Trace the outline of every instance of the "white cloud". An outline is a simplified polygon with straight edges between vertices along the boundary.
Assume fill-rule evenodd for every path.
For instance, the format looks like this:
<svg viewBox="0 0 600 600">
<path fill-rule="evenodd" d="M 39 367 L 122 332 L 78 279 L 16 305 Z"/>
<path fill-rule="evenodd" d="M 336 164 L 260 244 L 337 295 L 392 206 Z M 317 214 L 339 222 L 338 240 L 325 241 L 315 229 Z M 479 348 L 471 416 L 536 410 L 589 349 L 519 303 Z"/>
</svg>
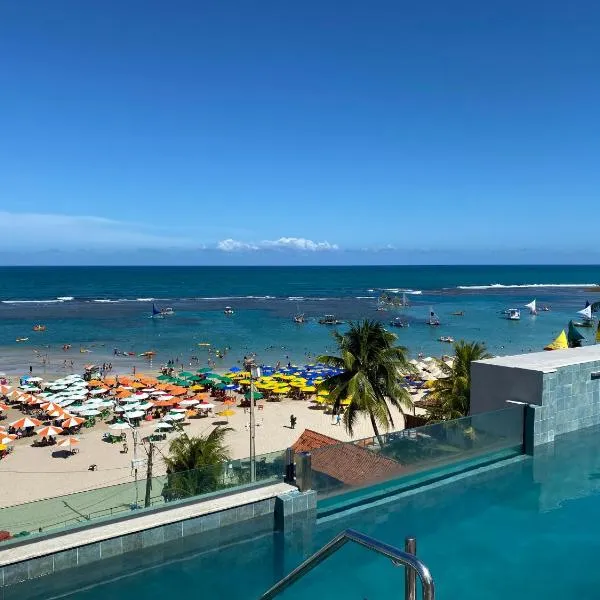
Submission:
<svg viewBox="0 0 600 600">
<path fill-rule="evenodd" d="M 251 243 L 243 242 L 229 238 L 218 242 L 217 249 L 227 252 L 231 252 L 265 250 L 281 250 L 302 251 L 317 252 L 338 250 L 339 248 L 336 244 L 332 244 L 326 241 L 318 242 L 304 238 L 286 237 L 282 237 L 276 240 L 264 240 L 258 243 Z"/>
<path fill-rule="evenodd" d="M 139 223 L 129 223 L 100 217 L 71 215 L 32 213 L 13 213 L 0 210 L 0 224 L 2 228 L 0 239 L 0 249 L 9 251 L 58 249 L 63 250 L 109 250 L 155 248 L 199 248 L 200 244 L 192 238 L 164 233 L 159 230 L 153 230 Z"/>
<path fill-rule="evenodd" d="M 222 240 L 217 243 L 217 249 L 226 252 L 248 251 L 255 250 L 259 250 L 258 246 L 229 238 L 229 239 Z"/>
<path fill-rule="evenodd" d="M 289 237 L 282 237 L 277 240 L 271 241 L 263 241 L 262 244 L 267 248 L 278 248 L 298 250 L 317 252 L 318 251 L 328 251 L 337 250 L 340 248 L 335 244 L 331 244 L 327 241 L 319 242 L 315 242 L 309 239 Z"/>
</svg>

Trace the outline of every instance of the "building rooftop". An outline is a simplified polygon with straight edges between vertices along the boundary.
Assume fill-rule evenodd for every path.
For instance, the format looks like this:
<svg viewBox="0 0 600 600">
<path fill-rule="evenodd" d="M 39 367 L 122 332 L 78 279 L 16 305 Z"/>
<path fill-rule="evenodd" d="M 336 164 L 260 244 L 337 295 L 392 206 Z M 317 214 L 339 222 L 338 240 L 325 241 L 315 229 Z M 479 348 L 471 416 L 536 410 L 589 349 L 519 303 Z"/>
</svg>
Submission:
<svg viewBox="0 0 600 600">
<path fill-rule="evenodd" d="M 325 435 L 306 429 L 292 447 L 295 452 L 312 451 L 312 468 L 346 485 L 361 486 L 397 477 L 407 470 L 400 463 L 352 443 L 345 443 Z"/>
<path fill-rule="evenodd" d="M 600 361 L 600 344 L 563 350 L 545 351 L 533 353 L 498 357 L 475 362 L 479 363 L 544 372 L 551 372 L 559 368 L 571 365 L 597 361 Z"/>
</svg>

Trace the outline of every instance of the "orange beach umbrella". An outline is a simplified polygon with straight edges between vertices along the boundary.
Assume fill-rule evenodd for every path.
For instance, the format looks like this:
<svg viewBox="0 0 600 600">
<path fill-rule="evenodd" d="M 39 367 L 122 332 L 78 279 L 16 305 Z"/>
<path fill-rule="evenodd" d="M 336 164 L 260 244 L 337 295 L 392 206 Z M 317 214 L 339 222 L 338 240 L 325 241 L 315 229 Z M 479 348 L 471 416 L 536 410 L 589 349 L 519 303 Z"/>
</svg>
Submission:
<svg viewBox="0 0 600 600">
<path fill-rule="evenodd" d="M 24 417 L 18 420 L 11 423 L 10 426 L 16 429 L 20 429 L 24 428 L 35 427 L 42 425 L 42 421 L 31 417 Z"/>
<path fill-rule="evenodd" d="M 36 433 L 42 437 L 53 437 L 61 433 L 64 430 L 60 427 L 51 426 L 48 426 L 38 429 Z"/>
</svg>

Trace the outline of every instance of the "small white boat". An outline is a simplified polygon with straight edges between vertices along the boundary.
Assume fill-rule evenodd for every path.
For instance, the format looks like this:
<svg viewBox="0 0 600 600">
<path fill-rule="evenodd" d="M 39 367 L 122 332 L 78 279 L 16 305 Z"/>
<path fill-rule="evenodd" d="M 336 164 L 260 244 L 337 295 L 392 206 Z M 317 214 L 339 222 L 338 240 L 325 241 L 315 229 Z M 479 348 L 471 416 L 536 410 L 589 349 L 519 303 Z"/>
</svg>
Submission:
<svg viewBox="0 0 600 600">
<path fill-rule="evenodd" d="M 304 314 L 300 313 L 298 314 L 297 314 L 293 317 L 293 321 L 298 324 L 302 324 L 305 323 L 305 318 Z"/>
<path fill-rule="evenodd" d="M 174 315 L 174 309 L 171 307 L 167 307 L 160 310 L 161 314 L 166 316 L 170 316 Z"/>
<path fill-rule="evenodd" d="M 511 308 L 506 311 L 507 319 L 515 321 L 520 320 L 521 316 L 520 310 L 516 308 Z"/>
<path fill-rule="evenodd" d="M 594 319 L 592 315 L 592 306 L 588 304 L 583 310 L 577 311 L 577 313 L 583 317 L 582 321 L 578 322 L 574 322 L 574 325 L 578 327 L 594 327 Z"/>
<path fill-rule="evenodd" d="M 395 319 L 390 322 L 390 326 L 402 328 L 409 327 L 409 323 L 401 318 L 400 317 L 396 317 Z"/>
<path fill-rule="evenodd" d="M 450 343 L 454 343 L 454 338 L 449 336 L 441 336 L 439 339 L 440 342 Z"/>
<path fill-rule="evenodd" d="M 227 315 L 233 315 L 234 313 L 233 309 L 229 306 L 226 306 L 223 312 Z"/>
</svg>

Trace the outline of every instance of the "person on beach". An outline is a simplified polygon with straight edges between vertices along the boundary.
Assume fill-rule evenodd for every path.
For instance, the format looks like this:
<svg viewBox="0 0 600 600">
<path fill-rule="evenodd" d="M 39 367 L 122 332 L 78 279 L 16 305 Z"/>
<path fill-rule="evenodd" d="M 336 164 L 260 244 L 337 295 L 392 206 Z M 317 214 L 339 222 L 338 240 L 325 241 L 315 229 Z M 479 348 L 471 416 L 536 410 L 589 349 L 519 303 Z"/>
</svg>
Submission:
<svg viewBox="0 0 600 600">
<path fill-rule="evenodd" d="M 294 430 L 297 422 L 297 419 L 293 414 L 291 415 L 290 416 L 290 428 Z"/>
</svg>

